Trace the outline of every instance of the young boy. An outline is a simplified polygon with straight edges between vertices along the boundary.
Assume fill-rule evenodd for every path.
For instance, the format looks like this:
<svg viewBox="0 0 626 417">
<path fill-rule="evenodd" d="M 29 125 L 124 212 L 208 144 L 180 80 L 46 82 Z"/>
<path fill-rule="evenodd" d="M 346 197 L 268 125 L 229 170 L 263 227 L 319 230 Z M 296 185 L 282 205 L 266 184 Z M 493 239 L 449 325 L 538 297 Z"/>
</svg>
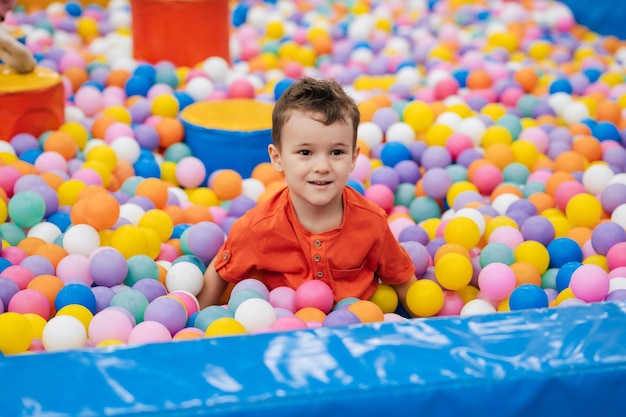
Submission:
<svg viewBox="0 0 626 417">
<path fill-rule="evenodd" d="M 233 224 L 226 241 L 206 270 L 203 289 L 198 295 L 201 308 L 217 303 L 229 282 L 233 283 L 252 277 L 262 280 L 270 290 L 279 286 L 287 286 L 295 289 L 305 281 L 315 279 L 323 280 L 334 292 L 335 302 L 347 297 L 369 298 L 375 291 L 379 280 L 393 286 L 403 305 L 409 287 L 416 280 L 411 259 L 389 230 L 386 212 L 346 185 L 360 151 L 356 144 L 360 114 L 357 106 L 337 82 L 303 78 L 289 87 L 275 104 L 272 117 L 272 143 L 268 148 L 271 163 L 276 170 L 284 173 L 287 186 L 269 199 L 250 210 Z"/>
<path fill-rule="evenodd" d="M 19 42 L 9 33 L 0 26 L 0 63 L 4 63 L 19 73 L 27 73 L 32 71 L 36 68 L 36 63 L 31 53 L 26 46 Z M 4 21 L 6 14 L 14 7 L 16 0 L 0 0 L 0 23 Z"/>
</svg>

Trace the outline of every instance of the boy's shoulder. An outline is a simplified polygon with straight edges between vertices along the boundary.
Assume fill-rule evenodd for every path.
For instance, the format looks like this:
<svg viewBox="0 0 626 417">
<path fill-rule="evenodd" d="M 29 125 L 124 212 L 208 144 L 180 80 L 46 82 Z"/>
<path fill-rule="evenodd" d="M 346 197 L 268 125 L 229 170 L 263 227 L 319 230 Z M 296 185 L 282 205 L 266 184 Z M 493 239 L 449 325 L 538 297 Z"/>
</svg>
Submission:
<svg viewBox="0 0 626 417">
<path fill-rule="evenodd" d="M 282 216 L 285 212 L 284 208 L 288 202 L 287 187 L 285 187 L 266 200 L 260 203 L 256 206 L 250 209 L 235 222 L 238 226 L 245 228 L 263 229 L 272 227 L 271 224 L 278 220 L 276 218 Z"/>
<path fill-rule="evenodd" d="M 346 206 L 351 213 L 349 214 L 366 218 L 387 222 L 387 213 L 380 207 L 366 198 L 366 197 L 350 186 L 346 186 L 344 194 Z"/>
</svg>

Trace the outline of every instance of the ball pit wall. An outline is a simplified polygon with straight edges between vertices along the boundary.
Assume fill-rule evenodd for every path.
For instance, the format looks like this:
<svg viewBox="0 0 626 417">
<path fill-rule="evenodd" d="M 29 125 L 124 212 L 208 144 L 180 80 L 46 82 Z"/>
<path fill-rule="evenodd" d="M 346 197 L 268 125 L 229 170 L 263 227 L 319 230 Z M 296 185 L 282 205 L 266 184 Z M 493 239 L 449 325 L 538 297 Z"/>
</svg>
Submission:
<svg viewBox="0 0 626 417">
<path fill-rule="evenodd" d="M 626 40 L 626 27 L 624 24 L 624 16 L 626 16 L 626 2 L 598 1 L 594 2 L 592 8 L 587 0 L 562 0 L 562 3 L 566 4 L 571 10 L 577 23 L 587 26 L 593 31 L 603 35 L 612 35 L 622 39 Z"/>
<path fill-rule="evenodd" d="M 165 345 L 153 344 L 15 356 L 0 358 L 0 373 L 4 381 L 1 396 L 2 416 L 194 416 L 209 415 L 232 416 L 320 416 L 351 415 L 508 416 L 623 416 L 623 387 L 626 382 L 626 303 L 596 303 L 588 305 L 467 317 L 418 319 L 408 321 L 197 340 Z"/>
</svg>

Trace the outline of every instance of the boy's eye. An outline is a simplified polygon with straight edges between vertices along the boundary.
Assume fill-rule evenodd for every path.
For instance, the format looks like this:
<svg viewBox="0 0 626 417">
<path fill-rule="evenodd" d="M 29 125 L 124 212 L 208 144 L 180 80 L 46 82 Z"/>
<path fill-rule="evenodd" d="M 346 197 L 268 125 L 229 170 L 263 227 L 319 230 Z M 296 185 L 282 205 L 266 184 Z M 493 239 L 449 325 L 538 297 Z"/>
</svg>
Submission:
<svg viewBox="0 0 626 417">
<path fill-rule="evenodd" d="M 303 156 L 307 156 L 311 154 L 312 153 L 308 150 L 300 150 L 298 153 Z"/>
<path fill-rule="evenodd" d="M 345 151 L 339 150 L 334 150 L 330 153 L 334 156 L 339 156 L 345 153 L 343 152 Z"/>
</svg>

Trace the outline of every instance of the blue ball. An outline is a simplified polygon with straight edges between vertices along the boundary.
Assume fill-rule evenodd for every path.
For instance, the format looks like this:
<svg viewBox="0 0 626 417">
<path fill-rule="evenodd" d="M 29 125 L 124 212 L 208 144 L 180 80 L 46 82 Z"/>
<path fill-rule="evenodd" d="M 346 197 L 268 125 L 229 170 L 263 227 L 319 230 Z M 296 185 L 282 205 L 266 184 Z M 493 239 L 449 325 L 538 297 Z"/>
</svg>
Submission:
<svg viewBox="0 0 626 417">
<path fill-rule="evenodd" d="M 68 1 L 65 5 L 65 9 L 68 15 L 69 15 L 73 17 L 78 17 L 82 15 L 82 6 L 80 2 L 72 1 Z"/>
<path fill-rule="evenodd" d="M 138 95 L 136 96 L 146 96 L 152 85 L 145 77 L 133 75 L 126 80 L 125 87 L 124 86 L 127 97 Z"/>
<path fill-rule="evenodd" d="M 290 78 L 283 78 L 275 84 L 274 91 L 274 99 L 277 100 L 281 97 L 284 91 L 292 85 L 292 84 L 296 81 Z"/>
<path fill-rule="evenodd" d="M 7 267 L 11 266 L 12 264 L 10 261 L 5 258 L 0 258 L 0 272 L 4 271 Z"/>
<path fill-rule="evenodd" d="M 50 215 L 47 219 L 48 222 L 52 223 L 58 227 L 62 231 L 60 232 L 65 232 L 67 228 L 72 224 L 71 219 L 69 214 L 64 212 L 55 212 Z"/>
<path fill-rule="evenodd" d="M 549 268 L 560 268 L 568 262 L 582 262 L 582 250 L 577 242 L 569 238 L 562 237 L 553 240 L 548 244 L 547 248 L 550 258 Z"/>
<path fill-rule="evenodd" d="M 600 141 L 611 140 L 615 141 L 620 142 L 621 136 L 618 128 L 612 122 L 606 121 L 598 121 L 592 128 L 592 136 L 596 138 Z"/>
<path fill-rule="evenodd" d="M 556 291 L 560 292 L 569 287 L 571 277 L 575 270 L 584 264 L 580 262 L 572 261 L 574 262 L 568 262 L 559 268 L 556 277 Z"/>
<path fill-rule="evenodd" d="M 240 2 L 239 2 L 233 11 L 232 20 L 233 26 L 238 27 L 242 25 L 246 21 L 249 8 L 249 6 Z"/>
<path fill-rule="evenodd" d="M 133 167 L 136 175 L 145 178 L 161 178 L 161 171 L 159 165 L 155 161 L 142 158 L 133 164 Z"/>
<path fill-rule="evenodd" d="M 365 188 L 363 184 L 359 181 L 353 179 L 349 179 L 347 182 L 347 185 L 351 187 L 357 191 L 361 194 L 364 195 L 365 191 Z"/>
<path fill-rule="evenodd" d="M 20 161 L 21 160 L 27 162 L 33 166 L 36 160 L 43 152 L 41 149 L 29 149 L 25 151 L 19 156 Z"/>
<path fill-rule="evenodd" d="M 233 314 L 231 311 L 220 306 L 209 306 L 197 312 L 193 326 L 201 330 L 206 331 L 207 327 L 214 321 L 220 318 L 233 318 Z"/>
<path fill-rule="evenodd" d="M 191 224 L 186 223 L 182 223 L 174 226 L 171 238 L 176 239 L 180 238 L 185 230 L 189 228 Z"/>
<path fill-rule="evenodd" d="M 509 307 L 511 311 L 548 307 L 549 300 L 547 294 L 540 286 L 533 284 L 523 284 L 513 290 L 509 299 Z"/>
<path fill-rule="evenodd" d="M 400 142 L 388 142 L 383 145 L 381 151 L 380 158 L 384 165 L 388 166 L 393 167 L 398 163 L 402 161 L 411 159 L 411 153 L 407 147 L 407 146 Z"/>
<path fill-rule="evenodd" d="M 67 284 L 57 293 L 54 304 L 55 308 L 57 311 L 66 306 L 72 304 L 78 304 L 87 308 L 92 314 L 96 314 L 96 297 L 89 287 L 83 284 Z"/>
<path fill-rule="evenodd" d="M 142 77 L 148 81 L 152 85 L 155 81 L 157 72 L 154 66 L 146 63 L 138 65 L 135 69 L 133 73 L 134 76 Z"/>
<path fill-rule="evenodd" d="M 187 92 L 178 90 L 173 93 L 174 97 L 178 100 L 180 110 L 182 110 L 188 106 L 194 103 L 194 100 Z"/>
<path fill-rule="evenodd" d="M 469 70 L 464 68 L 463 68 L 452 71 L 452 76 L 456 79 L 459 84 L 460 89 L 461 88 L 465 88 L 466 86 L 466 82 L 469 74 Z"/>
<path fill-rule="evenodd" d="M 568 79 L 564 78 L 560 78 L 555 80 L 550 84 L 549 89 L 550 94 L 555 94 L 553 93 L 561 92 L 569 94 L 571 94 L 573 90 L 572 86 Z"/>
</svg>

